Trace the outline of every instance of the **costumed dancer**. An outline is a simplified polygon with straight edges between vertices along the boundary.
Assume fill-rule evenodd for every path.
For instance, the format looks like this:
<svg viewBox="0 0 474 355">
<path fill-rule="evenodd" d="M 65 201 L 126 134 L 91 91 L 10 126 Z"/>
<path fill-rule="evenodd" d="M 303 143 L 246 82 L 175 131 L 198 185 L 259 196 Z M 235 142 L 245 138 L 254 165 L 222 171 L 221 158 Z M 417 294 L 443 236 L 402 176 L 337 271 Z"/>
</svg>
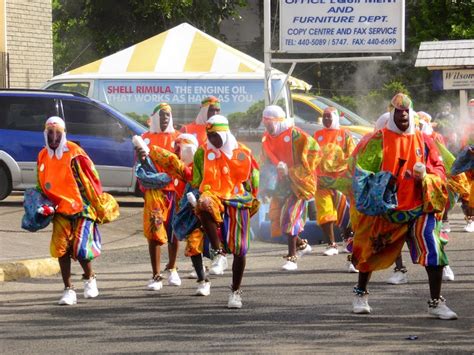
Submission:
<svg viewBox="0 0 474 355">
<path fill-rule="evenodd" d="M 191 186 L 194 155 L 198 147 L 197 139 L 191 134 L 182 133 L 178 136 L 175 142 L 175 148 L 174 153 L 157 146 L 153 146 L 149 153 L 149 158 L 173 179 L 177 179 L 181 182 L 178 186 L 185 187 L 177 189 L 177 194 L 178 208 L 173 217 L 172 225 L 174 234 L 181 240 L 186 240 L 185 255 L 191 258 L 197 277 L 198 287 L 195 294 L 201 296 L 208 296 L 210 293 L 210 282 L 206 277 L 204 272 L 202 256 L 209 248 L 199 220 L 194 213 L 195 202 L 199 197 L 199 191 Z M 145 159 L 147 153 L 140 149 L 138 153 L 141 159 Z"/>
<path fill-rule="evenodd" d="M 220 102 L 218 98 L 213 96 L 209 96 L 202 100 L 200 110 L 194 122 L 188 124 L 183 126 L 181 130 L 184 133 L 189 133 L 194 135 L 198 141 L 199 146 L 203 145 L 207 141 L 206 124 L 207 120 L 211 117 L 215 115 L 220 114 L 221 109 Z"/>
<path fill-rule="evenodd" d="M 309 200 L 315 197 L 316 185 L 315 170 L 320 158 L 318 144 L 311 136 L 293 126 L 292 122 L 286 118 L 286 115 L 282 108 L 276 105 L 271 105 L 264 108 L 262 121 L 266 129 L 262 139 L 262 185 L 262 197 L 271 197 L 269 215 L 271 222 L 271 237 L 287 236 L 288 246 L 288 253 L 281 269 L 288 271 L 297 270 L 297 262 L 298 254 L 301 256 L 312 251 L 307 241 L 298 237 L 303 232 L 307 217 L 307 205 Z"/>
<path fill-rule="evenodd" d="M 428 275 L 431 298 L 428 302 L 428 314 L 433 317 L 444 319 L 456 319 L 457 315 L 447 305 L 441 293 L 443 267 L 449 263 L 444 249 L 445 241 L 440 234 L 441 214 L 445 207 L 447 196 L 445 169 L 435 144 L 430 137 L 415 129 L 414 113 L 411 109 L 411 100 L 405 94 L 396 94 L 391 102 L 393 106 L 387 126 L 376 132 L 354 151 L 352 168 L 354 193 L 357 212 L 351 216 L 354 231 L 353 254 L 353 263 L 359 271 L 358 285 L 354 288 L 353 313 L 371 313 L 371 308 L 368 303 L 368 293 L 367 286 L 372 272 L 390 267 L 400 253 L 404 243 L 407 242 L 413 262 L 424 266 Z"/>
<path fill-rule="evenodd" d="M 65 122 L 59 117 L 52 116 L 46 121 L 44 134 L 45 146 L 39 153 L 37 163 L 38 179 L 37 190 L 51 202 L 40 207 L 38 211 L 45 216 L 54 214 L 52 219 L 53 229 L 50 247 L 51 256 L 58 259 L 62 277 L 65 288 L 63 294 L 58 303 L 62 305 L 72 305 L 77 303 L 77 296 L 71 280 L 71 260 L 78 260 L 84 272 L 83 276 L 84 284 L 84 298 L 96 298 L 99 294 L 95 274 L 92 267 L 92 260 L 101 254 L 101 238 L 97 224 L 109 222 L 117 218 L 119 214 L 118 205 L 112 196 L 103 192 L 99 176 L 93 163 L 84 150 L 76 144 L 66 139 L 66 129 Z"/>
<path fill-rule="evenodd" d="M 237 141 L 230 131 L 228 121 L 224 116 L 214 115 L 208 121 L 206 126 L 208 142 L 199 148 L 194 157 L 192 186 L 199 189 L 200 194 L 195 211 L 201 221 L 203 229 L 210 241 L 212 248 L 212 252 L 218 256 L 223 256 L 227 253 L 232 253 L 234 256 L 232 268 L 232 284 L 227 306 L 231 308 L 242 308 L 241 285 L 246 263 L 246 256 L 250 241 L 250 217 L 257 212 L 259 203 L 256 198 L 259 178 L 258 166 L 249 149 Z"/>
<path fill-rule="evenodd" d="M 147 239 L 149 252 L 153 275 L 147 285 L 147 289 L 156 291 L 161 290 L 163 286 L 163 278 L 161 274 L 160 264 L 161 258 L 161 246 L 168 243 L 168 250 L 169 260 L 165 270 L 168 270 L 168 284 L 172 286 L 181 286 L 181 280 L 177 271 L 176 264 L 179 243 L 177 238 L 173 234 L 171 223 L 175 209 L 175 201 L 177 181 L 172 181 L 165 186 L 157 186 L 157 188 L 143 188 L 144 192 L 144 211 L 143 215 L 144 229 L 144 235 Z M 160 103 L 155 107 L 151 116 L 150 126 L 150 130 L 141 136 L 151 151 L 155 145 L 171 152 L 174 151 L 175 141 L 179 133 L 174 129 L 173 125 L 172 110 L 169 104 L 165 103 Z M 159 174 L 164 172 L 160 167 L 155 164 L 155 168 Z"/>
<path fill-rule="evenodd" d="M 338 182 L 343 176 L 347 175 L 348 169 L 347 162 L 355 147 L 355 144 L 350 134 L 347 130 L 341 128 L 339 122 L 340 115 L 336 108 L 332 107 L 328 107 L 323 111 L 322 121 L 324 128 L 314 133 L 314 138 L 317 142 L 321 150 L 321 161 L 316 170 L 318 187 L 316 192 L 315 201 L 317 216 L 317 221 L 329 241 L 329 243 L 323 254 L 327 256 L 338 255 L 338 248 L 334 234 L 334 226 L 342 216 L 338 215 L 338 207 L 335 203 L 337 198 Z M 341 211 L 348 214 L 349 206 L 344 195 L 343 205 L 348 206 Z M 352 263 L 349 263 L 349 272 L 358 272 L 353 267 Z M 346 237 L 344 243 L 345 247 L 349 242 Z M 345 230 L 351 229 L 347 224 Z"/>
</svg>

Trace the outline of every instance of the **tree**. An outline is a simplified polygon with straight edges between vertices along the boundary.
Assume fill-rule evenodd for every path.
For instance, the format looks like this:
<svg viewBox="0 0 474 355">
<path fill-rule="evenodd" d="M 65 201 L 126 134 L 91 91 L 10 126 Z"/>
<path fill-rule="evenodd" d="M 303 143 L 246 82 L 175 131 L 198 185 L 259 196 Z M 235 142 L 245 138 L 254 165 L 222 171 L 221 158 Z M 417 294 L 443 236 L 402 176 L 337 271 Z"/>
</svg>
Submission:
<svg viewBox="0 0 474 355">
<path fill-rule="evenodd" d="M 53 27 L 54 49 L 54 63 L 55 73 L 60 73 L 68 69 L 79 66 L 113 53 L 162 32 L 183 22 L 187 22 L 209 34 L 215 36 L 219 34 L 219 24 L 222 19 L 235 15 L 239 8 L 247 5 L 247 0 L 109 0 L 53 0 Z"/>
</svg>

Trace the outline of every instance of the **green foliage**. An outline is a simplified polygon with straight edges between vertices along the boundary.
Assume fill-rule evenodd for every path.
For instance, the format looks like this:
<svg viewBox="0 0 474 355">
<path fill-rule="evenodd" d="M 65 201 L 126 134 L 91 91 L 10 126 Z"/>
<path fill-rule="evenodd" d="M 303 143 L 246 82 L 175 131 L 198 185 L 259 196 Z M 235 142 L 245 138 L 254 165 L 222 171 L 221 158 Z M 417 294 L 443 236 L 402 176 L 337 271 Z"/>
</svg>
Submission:
<svg viewBox="0 0 474 355">
<path fill-rule="evenodd" d="M 106 0 L 53 0 L 53 22 L 54 62 L 55 74 L 63 72 L 69 67 L 73 68 L 90 62 L 128 47 L 182 23 L 187 22 L 209 34 L 215 36 L 219 36 L 219 25 L 222 19 L 235 15 L 239 8 L 247 5 L 247 0 L 216 0 L 212 1 L 204 0 L 130 0 L 126 1 Z"/>
</svg>

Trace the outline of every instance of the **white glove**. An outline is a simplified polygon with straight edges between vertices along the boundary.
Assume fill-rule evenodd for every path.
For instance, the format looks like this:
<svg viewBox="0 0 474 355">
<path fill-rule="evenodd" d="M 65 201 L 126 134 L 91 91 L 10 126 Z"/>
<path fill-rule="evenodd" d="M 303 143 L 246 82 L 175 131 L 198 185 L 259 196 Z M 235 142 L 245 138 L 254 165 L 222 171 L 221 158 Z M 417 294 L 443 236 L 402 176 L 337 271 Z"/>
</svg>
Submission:
<svg viewBox="0 0 474 355">
<path fill-rule="evenodd" d="M 288 174 L 288 167 L 286 163 L 282 161 L 281 161 L 277 164 L 276 168 L 279 176 L 287 176 Z"/>
</svg>

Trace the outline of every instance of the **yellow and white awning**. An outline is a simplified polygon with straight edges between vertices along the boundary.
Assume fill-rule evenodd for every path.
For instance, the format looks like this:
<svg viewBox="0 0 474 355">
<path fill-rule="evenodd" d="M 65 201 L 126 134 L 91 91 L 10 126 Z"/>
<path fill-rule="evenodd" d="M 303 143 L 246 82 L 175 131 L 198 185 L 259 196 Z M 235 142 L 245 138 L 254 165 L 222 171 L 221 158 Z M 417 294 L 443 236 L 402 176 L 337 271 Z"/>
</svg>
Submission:
<svg viewBox="0 0 474 355">
<path fill-rule="evenodd" d="M 250 74 L 264 75 L 264 64 L 252 57 L 231 47 L 224 43 L 188 24 L 184 23 L 171 29 L 118 52 L 60 75 L 61 79 L 69 76 L 85 74 L 126 75 L 149 73 L 155 77 L 160 74 L 168 77 L 173 74 L 214 74 L 231 75 Z M 310 84 L 290 76 L 289 81 L 291 87 L 305 90 L 309 90 Z"/>
</svg>

